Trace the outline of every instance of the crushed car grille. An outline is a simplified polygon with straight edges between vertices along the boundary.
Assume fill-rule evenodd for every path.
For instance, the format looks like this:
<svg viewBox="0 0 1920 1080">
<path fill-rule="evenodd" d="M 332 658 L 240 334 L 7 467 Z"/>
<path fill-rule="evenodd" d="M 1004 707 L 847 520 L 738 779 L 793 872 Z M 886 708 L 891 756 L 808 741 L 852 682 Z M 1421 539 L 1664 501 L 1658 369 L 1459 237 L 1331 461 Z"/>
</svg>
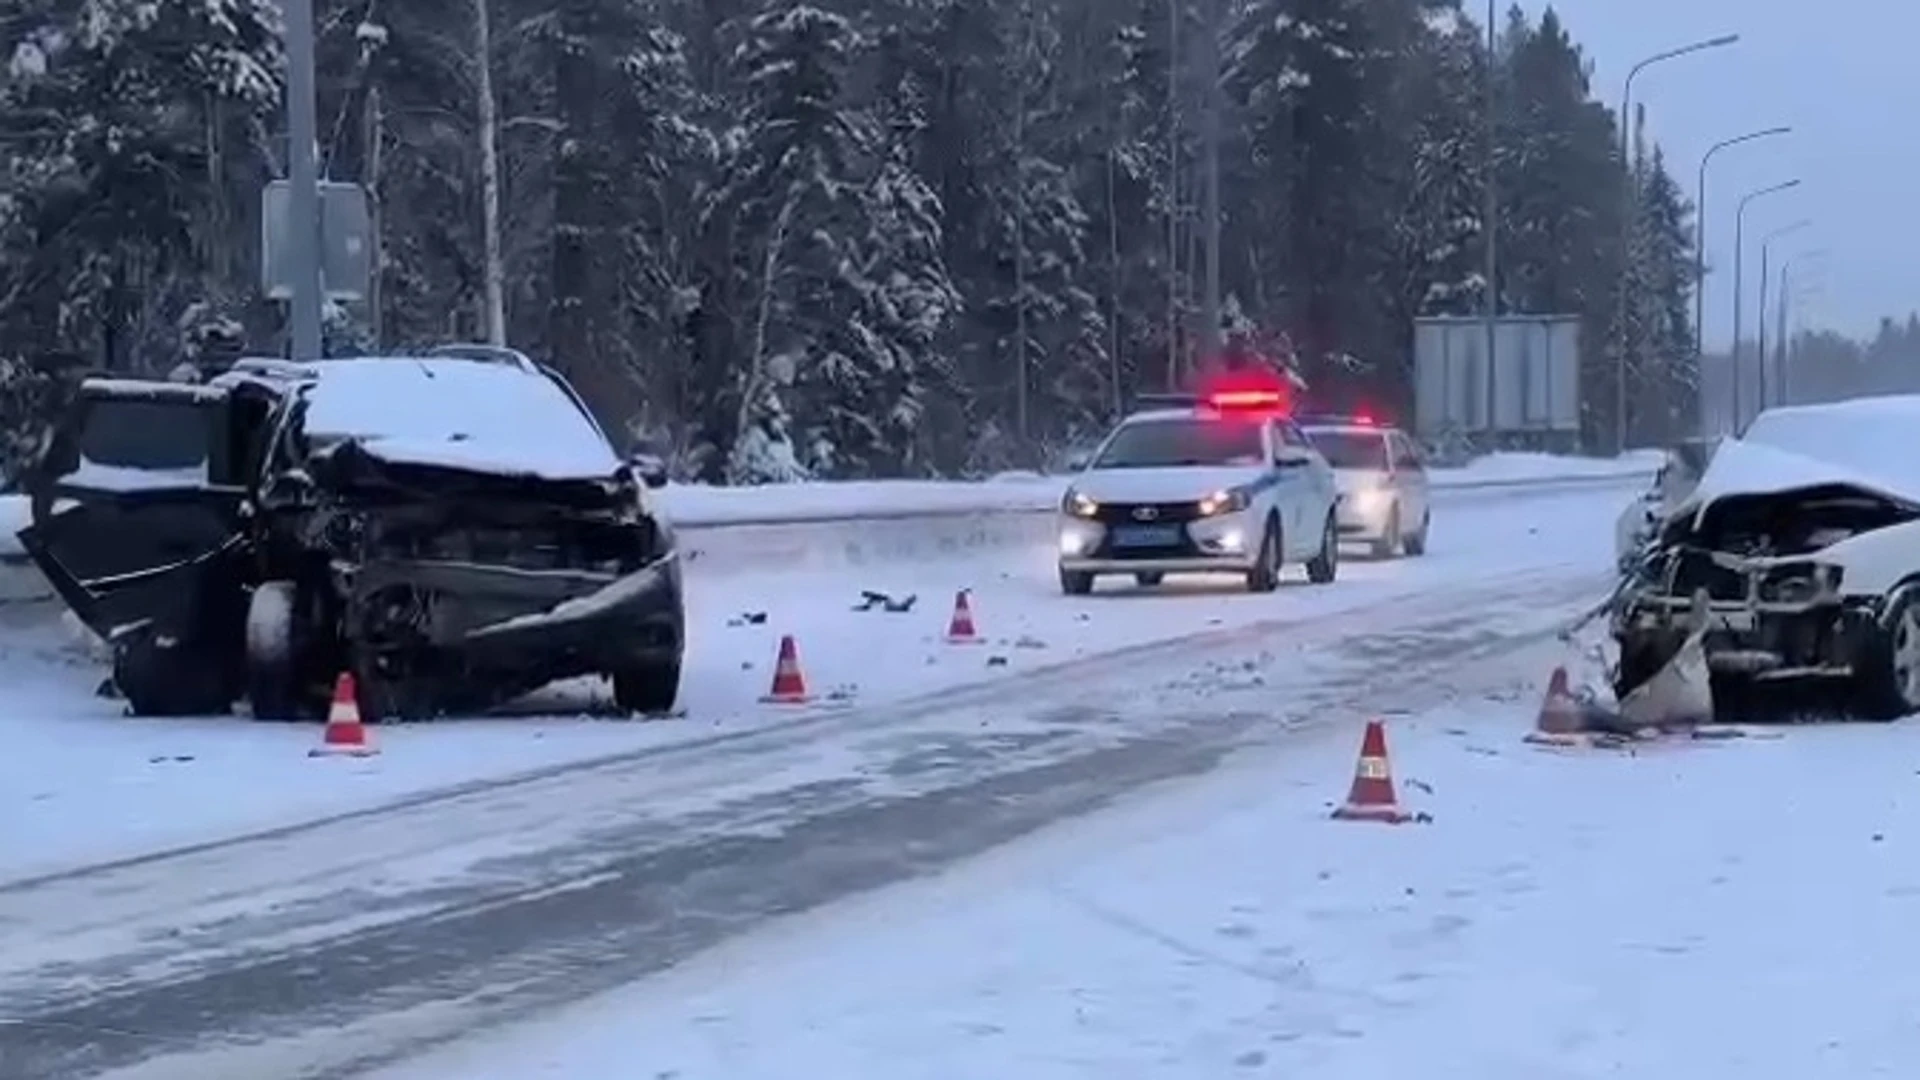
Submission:
<svg viewBox="0 0 1920 1080">
<path fill-rule="evenodd" d="M 449 531 L 386 537 L 382 547 L 392 557 L 469 563 L 532 571 L 567 570 L 590 570 L 604 572 L 626 572 L 643 566 L 653 545 L 639 525 L 575 525 L 565 526 L 464 528 Z"/>
</svg>

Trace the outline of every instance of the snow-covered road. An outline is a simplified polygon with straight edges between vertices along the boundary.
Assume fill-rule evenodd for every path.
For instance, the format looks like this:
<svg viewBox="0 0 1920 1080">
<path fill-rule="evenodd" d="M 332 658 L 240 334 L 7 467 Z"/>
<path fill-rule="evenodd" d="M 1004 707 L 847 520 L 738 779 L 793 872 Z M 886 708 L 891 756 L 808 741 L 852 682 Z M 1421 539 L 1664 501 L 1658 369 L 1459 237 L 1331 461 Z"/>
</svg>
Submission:
<svg viewBox="0 0 1920 1080">
<path fill-rule="evenodd" d="M 379 729 L 380 757 L 364 761 L 307 759 L 318 732 L 307 725 L 259 725 L 228 717 L 199 720 L 128 720 L 118 702 L 91 696 L 103 672 L 59 651 L 53 636 L 0 625 L 0 669 L 8 682 L 0 706 L 0 882 L 353 810 L 456 784 L 759 727 L 791 712 L 757 702 L 768 686 L 780 634 L 794 633 L 810 687 L 833 707 L 878 705 L 954 686 L 1003 678 L 1132 645 L 1282 616 L 1308 617 L 1476 579 L 1491 569 L 1594 565 L 1630 484 L 1557 490 L 1452 494 L 1437 503 L 1433 550 L 1427 558 L 1388 563 L 1348 560 L 1336 585 L 1255 597 L 1218 581 L 1177 579 L 1158 591 L 1117 587 L 1083 599 L 1058 595 L 1051 549 L 989 550 L 935 562 L 880 562 L 867 567 L 708 574 L 696 558 L 689 571 L 689 652 L 679 721 L 637 724 L 590 715 L 593 695 L 558 691 L 530 700 L 520 715 Z M 950 647 L 941 641 L 956 589 L 973 589 L 973 613 L 991 647 Z M 855 612 L 863 588 L 919 597 L 911 613 Z"/>
<path fill-rule="evenodd" d="M 696 663 L 689 720 L 666 724 L 515 720 L 391 730 L 375 763 L 308 762 L 301 752 L 313 733 L 219 723 L 141 725 L 141 738 L 199 741 L 188 761 L 122 759 L 121 782 L 66 783 L 47 769 L 12 781 L 57 791 L 8 824 L 27 847 L 76 818 L 86 823 L 21 860 L 31 867 L 139 850 L 106 822 L 185 816 L 143 839 L 170 842 L 278 822 L 285 829 L 0 887 L 0 996 L 16 1021 L 3 1044 L 23 1076 L 78 1076 L 121 1065 L 140 1078 L 339 1075 L 524 1011 L 622 985 L 781 913 L 797 911 L 944 865 L 1165 778 L 1203 772 L 1232 752 L 1379 709 L 1429 707 L 1511 676 L 1506 654 L 1543 635 L 1602 586 L 1613 516 L 1626 495 L 1618 490 L 1507 497 L 1454 508 L 1429 560 L 1350 565 L 1335 588 L 1289 588 L 1278 595 L 1056 596 L 1043 551 L 1019 562 L 925 567 L 905 582 L 735 582 L 694 596 L 707 640 Z M 799 628 L 812 680 L 860 687 L 846 706 L 781 718 L 756 705 L 775 634 Z M 970 584 L 995 648 L 957 652 L 937 643 L 949 590 Z M 859 587 L 920 592 L 925 606 L 909 617 L 846 611 Z M 13 723 L 125 736 L 104 703 L 77 717 L 68 711 Z M 549 767 L 513 780 L 476 766 L 507 748 L 513 768 Z M 463 774 L 478 782 L 377 808 L 368 802 L 431 788 Z M 726 618 L 746 605 L 772 613 L 764 626 L 727 628 Z M 474 759 L 437 772 L 449 747 Z M 303 825 L 295 816 L 342 815 Z"/>
<path fill-rule="evenodd" d="M 1920 779 L 1920 727 L 1791 728 L 1768 739 L 1660 744 L 1637 752 L 1546 752 L 1521 744 L 1537 700 L 1497 692 L 1393 722 L 1391 746 L 1404 797 L 1436 821 L 1397 829 L 1327 821 L 1353 767 L 1352 731 L 1331 732 L 1244 755 L 1207 777 L 1034 836 L 932 879 L 891 888 L 747 935 L 628 991 L 378 1074 L 380 1080 L 509 1080 L 669 1076 L 681 1080 L 784 1080 L 796 1076 L 1022 1080 L 1457 1077 L 1497 1080 L 1596 1080 L 1608 1077 L 1852 1080 L 1920 1073 Z M 1551 664 L 1555 650 L 1537 646 L 1516 656 Z"/>
</svg>

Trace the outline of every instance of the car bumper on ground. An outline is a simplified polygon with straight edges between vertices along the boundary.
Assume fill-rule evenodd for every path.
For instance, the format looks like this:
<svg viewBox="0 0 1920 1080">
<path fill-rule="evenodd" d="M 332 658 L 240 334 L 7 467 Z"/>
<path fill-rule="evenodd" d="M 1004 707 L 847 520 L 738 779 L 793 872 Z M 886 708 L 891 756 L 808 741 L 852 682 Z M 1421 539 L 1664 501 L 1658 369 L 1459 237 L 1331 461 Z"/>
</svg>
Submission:
<svg viewBox="0 0 1920 1080">
<path fill-rule="evenodd" d="M 1058 525 L 1059 569 L 1071 573 L 1172 573 L 1247 572 L 1256 562 L 1262 536 L 1258 522 L 1250 513 L 1242 512 L 1172 523 L 1111 524 L 1063 515 Z"/>
</svg>

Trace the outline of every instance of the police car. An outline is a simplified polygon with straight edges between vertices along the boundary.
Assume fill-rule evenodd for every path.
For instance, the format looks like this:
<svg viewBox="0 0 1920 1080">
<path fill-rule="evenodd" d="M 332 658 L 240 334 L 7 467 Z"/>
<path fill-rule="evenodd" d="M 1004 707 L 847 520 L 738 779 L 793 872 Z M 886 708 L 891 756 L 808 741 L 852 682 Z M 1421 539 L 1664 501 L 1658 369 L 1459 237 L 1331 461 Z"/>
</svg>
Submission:
<svg viewBox="0 0 1920 1080">
<path fill-rule="evenodd" d="M 1064 495 L 1059 526 L 1059 579 L 1064 593 L 1089 594 L 1100 575 L 1129 574 L 1143 585 L 1156 585 L 1169 573 L 1230 573 L 1243 576 L 1251 592 L 1273 591 L 1287 562 L 1303 562 L 1313 583 L 1333 582 L 1338 564 L 1337 486 L 1333 470 L 1286 412 L 1286 397 L 1266 390 L 1223 391 L 1200 397 L 1162 396 L 1165 406 L 1130 414 L 1100 445 Z"/>
<path fill-rule="evenodd" d="M 1369 543 L 1375 558 L 1390 558 L 1401 552 L 1415 557 L 1425 553 L 1430 524 L 1430 488 L 1424 464 L 1414 441 L 1398 428 L 1382 425 L 1366 414 L 1347 416 L 1309 416 L 1299 420 L 1306 435 L 1334 469 L 1341 494 L 1339 526 L 1342 539 Z"/>
</svg>

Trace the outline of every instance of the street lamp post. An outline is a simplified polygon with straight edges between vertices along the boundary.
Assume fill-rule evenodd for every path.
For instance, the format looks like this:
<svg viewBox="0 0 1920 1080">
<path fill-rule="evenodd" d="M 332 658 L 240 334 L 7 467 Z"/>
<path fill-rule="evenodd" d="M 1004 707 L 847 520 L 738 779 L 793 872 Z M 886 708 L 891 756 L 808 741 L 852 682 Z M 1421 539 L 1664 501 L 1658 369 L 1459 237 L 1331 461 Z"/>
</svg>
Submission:
<svg viewBox="0 0 1920 1080">
<path fill-rule="evenodd" d="M 320 209 L 318 182 L 315 54 L 313 0 L 287 0 L 284 12 L 288 73 L 286 96 L 290 232 L 286 242 L 293 275 L 290 305 L 290 358 L 297 361 L 317 360 L 323 351 L 320 249 Z"/>
<path fill-rule="evenodd" d="M 1705 248 L 1707 213 L 1707 179 L 1709 167 L 1715 156 L 1725 149 L 1760 139 L 1788 134 L 1793 129 L 1784 126 L 1751 132 L 1716 143 L 1707 150 L 1699 163 L 1695 215 L 1695 284 L 1696 316 L 1694 325 L 1696 340 L 1695 354 L 1696 360 L 1704 354 L 1705 293 L 1704 285 L 1706 277 Z"/>
<path fill-rule="evenodd" d="M 1732 410 L 1731 417 L 1733 433 L 1737 435 L 1741 427 L 1742 401 L 1740 364 L 1742 352 L 1740 340 L 1742 326 L 1744 217 L 1750 204 L 1761 198 L 1798 187 L 1802 181 L 1796 178 L 1748 193 L 1739 202 L 1736 215 L 1734 274 L 1733 332 L 1730 359 L 1732 398 Z"/>
<path fill-rule="evenodd" d="M 1622 103 L 1619 119 L 1621 127 L 1621 160 L 1625 177 L 1622 194 L 1621 243 L 1621 273 L 1617 287 L 1615 399 L 1616 452 L 1624 453 L 1627 438 L 1626 393 L 1627 355 L 1630 347 L 1628 337 L 1629 291 L 1632 279 L 1632 240 L 1635 233 L 1635 209 L 1638 178 L 1632 155 L 1632 134 L 1634 126 L 1631 117 L 1633 86 L 1638 75 L 1646 69 L 1660 63 L 1708 50 L 1731 46 L 1740 40 L 1739 34 L 1729 34 L 1696 42 L 1647 57 L 1631 68 L 1624 82 Z"/>
<path fill-rule="evenodd" d="M 1804 262 L 1825 257 L 1828 253 L 1827 249 L 1817 249 L 1800 253 L 1784 261 L 1780 271 L 1777 305 L 1777 353 L 1774 368 L 1776 383 L 1776 404 L 1788 405 L 1788 367 L 1791 357 L 1790 340 L 1788 332 L 1789 309 L 1792 295 L 1793 270 Z"/>
<path fill-rule="evenodd" d="M 1757 366 L 1756 385 L 1758 412 L 1767 408 L 1768 392 L 1768 347 L 1767 328 L 1770 249 L 1775 241 L 1809 227 L 1812 220 L 1802 219 L 1770 232 L 1763 238 L 1759 285 L 1759 299 L 1756 340 Z M 1778 380 L 1776 371 L 1774 381 L 1777 385 Z M 1774 403 L 1780 404 L 1776 395 Z"/>
</svg>

